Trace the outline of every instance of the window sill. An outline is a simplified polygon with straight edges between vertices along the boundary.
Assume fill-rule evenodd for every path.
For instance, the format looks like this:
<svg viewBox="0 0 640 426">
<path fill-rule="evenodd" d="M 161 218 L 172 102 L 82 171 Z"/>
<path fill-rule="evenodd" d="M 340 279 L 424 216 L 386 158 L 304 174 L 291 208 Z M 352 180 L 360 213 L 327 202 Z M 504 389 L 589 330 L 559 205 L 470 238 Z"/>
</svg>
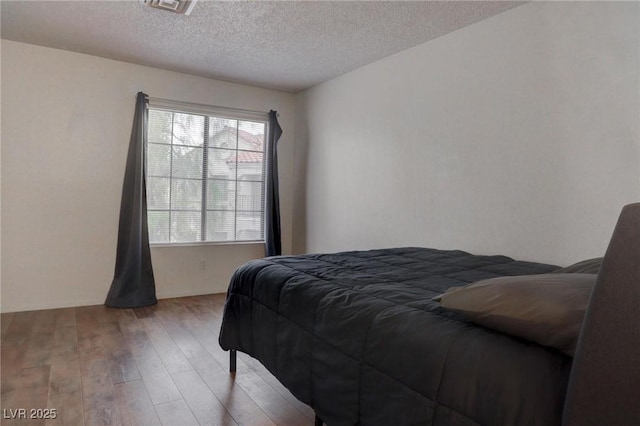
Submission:
<svg viewBox="0 0 640 426">
<path fill-rule="evenodd" d="M 238 241 L 216 242 L 192 242 L 170 243 L 150 243 L 150 248 L 171 248 L 182 247 L 205 246 L 209 246 L 248 245 L 264 245 L 266 241 L 262 240 L 253 240 L 251 241 Z"/>
</svg>

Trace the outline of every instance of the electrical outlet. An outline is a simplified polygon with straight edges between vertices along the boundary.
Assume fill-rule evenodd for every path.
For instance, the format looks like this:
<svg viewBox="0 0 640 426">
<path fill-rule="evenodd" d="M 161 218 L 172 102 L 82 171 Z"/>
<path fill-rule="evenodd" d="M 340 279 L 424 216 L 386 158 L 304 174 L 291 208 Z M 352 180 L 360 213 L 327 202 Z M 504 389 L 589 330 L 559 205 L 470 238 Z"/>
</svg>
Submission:
<svg viewBox="0 0 640 426">
<path fill-rule="evenodd" d="M 201 271 L 205 271 L 206 269 L 206 261 L 204 260 L 200 260 L 200 269 Z"/>
</svg>

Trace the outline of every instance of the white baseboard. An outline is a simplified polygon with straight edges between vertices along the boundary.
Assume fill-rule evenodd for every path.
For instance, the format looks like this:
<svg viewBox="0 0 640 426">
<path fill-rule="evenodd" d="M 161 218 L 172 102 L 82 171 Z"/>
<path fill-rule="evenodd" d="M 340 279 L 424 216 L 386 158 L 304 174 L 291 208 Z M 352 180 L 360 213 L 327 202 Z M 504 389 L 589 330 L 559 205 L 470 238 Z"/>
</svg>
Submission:
<svg viewBox="0 0 640 426">
<path fill-rule="evenodd" d="M 0 307 L 0 312 L 3 313 L 17 312 L 41 310 L 52 309 L 68 308 L 73 307 L 97 305 L 104 303 L 104 298 L 100 299 L 93 299 L 76 301 L 70 302 L 48 303 L 43 304 L 41 303 L 20 305 L 14 306 L 4 306 Z"/>
<path fill-rule="evenodd" d="M 104 304 L 104 298 L 96 299 L 83 300 L 79 301 L 54 303 L 38 304 L 32 304 L 17 306 L 4 306 L 0 307 L 0 313 L 6 313 L 41 310 L 67 308 L 96 305 L 100 305 Z M 162 299 L 182 297 L 197 296 L 208 294 L 221 294 L 223 293 L 203 293 L 200 291 L 184 291 L 180 292 L 163 292 L 157 293 L 157 298 Z"/>
</svg>

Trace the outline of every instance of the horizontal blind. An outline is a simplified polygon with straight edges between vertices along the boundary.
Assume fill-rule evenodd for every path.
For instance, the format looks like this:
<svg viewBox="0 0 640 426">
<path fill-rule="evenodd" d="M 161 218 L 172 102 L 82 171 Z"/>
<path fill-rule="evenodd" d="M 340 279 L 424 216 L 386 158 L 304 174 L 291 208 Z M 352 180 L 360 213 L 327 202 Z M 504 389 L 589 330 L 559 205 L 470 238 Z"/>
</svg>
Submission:
<svg viewBox="0 0 640 426">
<path fill-rule="evenodd" d="M 149 108 L 156 109 L 160 109 L 172 111 L 179 111 L 209 116 L 241 120 L 257 121 L 268 122 L 268 113 L 264 112 L 214 106 L 157 98 L 149 98 Z"/>
<path fill-rule="evenodd" d="M 149 105 L 149 117 L 147 151 L 147 187 L 149 234 L 151 243 L 180 243 L 216 241 L 251 241 L 264 239 L 265 169 L 264 159 L 267 115 L 249 113 L 242 115 L 228 109 L 224 114 L 213 115 L 219 108 L 202 106 L 191 108 L 194 104 L 178 109 L 179 103 L 165 103 L 158 107 L 158 102 Z"/>
</svg>

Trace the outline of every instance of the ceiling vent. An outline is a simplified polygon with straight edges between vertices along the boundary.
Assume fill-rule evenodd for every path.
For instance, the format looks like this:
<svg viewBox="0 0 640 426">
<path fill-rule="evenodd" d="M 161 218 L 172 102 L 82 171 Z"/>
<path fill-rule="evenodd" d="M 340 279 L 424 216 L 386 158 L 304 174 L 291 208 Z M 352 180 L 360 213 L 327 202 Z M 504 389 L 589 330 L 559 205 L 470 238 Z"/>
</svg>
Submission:
<svg viewBox="0 0 640 426">
<path fill-rule="evenodd" d="M 165 10 L 180 14 L 189 15 L 192 11 L 194 7 L 197 0 L 140 0 L 140 4 L 141 3 L 154 8 Z"/>
</svg>

